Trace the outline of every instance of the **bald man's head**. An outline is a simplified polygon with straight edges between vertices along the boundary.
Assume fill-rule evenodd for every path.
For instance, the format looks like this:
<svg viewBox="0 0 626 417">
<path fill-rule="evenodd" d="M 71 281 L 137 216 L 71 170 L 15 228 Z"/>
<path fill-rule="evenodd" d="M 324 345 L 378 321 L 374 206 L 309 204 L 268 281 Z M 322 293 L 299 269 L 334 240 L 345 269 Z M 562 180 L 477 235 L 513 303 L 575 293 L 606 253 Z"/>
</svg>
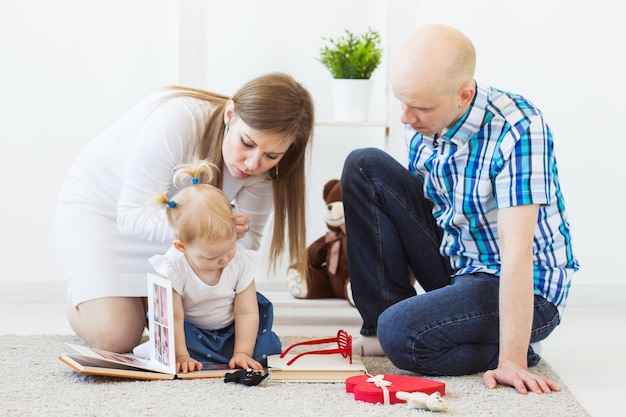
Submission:
<svg viewBox="0 0 626 417">
<path fill-rule="evenodd" d="M 456 29 L 443 25 L 427 25 L 415 31 L 407 37 L 398 51 L 391 68 L 391 81 L 395 92 L 396 86 L 401 90 L 409 89 L 414 90 L 421 90 L 427 88 L 430 93 L 454 92 L 464 84 L 472 82 L 474 75 L 476 58 L 473 44 L 465 35 Z"/>
<path fill-rule="evenodd" d="M 475 92 L 474 74 L 476 58 L 473 44 L 463 33 L 451 27 L 442 25 L 428 25 L 417 30 L 407 37 L 401 46 L 391 66 L 391 83 L 394 95 L 402 102 L 401 121 L 424 135 L 433 135 L 449 128 L 460 119 L 472 102 Z"/>
</svg>

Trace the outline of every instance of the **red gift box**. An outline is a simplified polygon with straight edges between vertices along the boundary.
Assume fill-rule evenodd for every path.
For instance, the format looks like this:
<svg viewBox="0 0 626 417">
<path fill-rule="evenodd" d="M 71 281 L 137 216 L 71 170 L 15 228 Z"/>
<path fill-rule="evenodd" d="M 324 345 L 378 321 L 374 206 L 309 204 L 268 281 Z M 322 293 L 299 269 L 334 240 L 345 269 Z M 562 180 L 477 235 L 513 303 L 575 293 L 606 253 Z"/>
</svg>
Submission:
<svg viewBox="0 0 626 417">
<path fill-rule="evenodd" d="M 445 383 L 428 379 L 416 377 L 397 375 L 358 375 L 346 379 L 346 391 L 354 394 L 355 400 L 373 403 L 392 404 L 406 401 L 396 398 L 396 392 L 401 391 L 410 392 L 421 392 L 429 395 L 435 392 L 439 392 L 442 396 L 445 395 Z"/>
</svg>

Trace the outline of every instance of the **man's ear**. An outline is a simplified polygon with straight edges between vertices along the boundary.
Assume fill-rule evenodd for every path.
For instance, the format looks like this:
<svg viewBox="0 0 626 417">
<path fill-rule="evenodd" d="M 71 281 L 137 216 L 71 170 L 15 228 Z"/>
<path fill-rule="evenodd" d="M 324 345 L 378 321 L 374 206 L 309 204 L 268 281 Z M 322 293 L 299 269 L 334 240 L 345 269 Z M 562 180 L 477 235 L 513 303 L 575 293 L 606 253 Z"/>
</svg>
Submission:
<svg viewBox="0 0 626 417">
<path fill-rule="evenodd" d="M 471 103 L 474 97 L 476 91 L 473 84 L 468 84 L 461 87 L 459 97 L 459 106 L 464 109 L 468 107 Z"/>
<path fill-rule="evenodd" d="M 173 244 L 174 248 L 183 253 L 184 253 L 186 249 L 184 243 L 180 240 L 177 239 L 173 241 Z"/>
</svg>

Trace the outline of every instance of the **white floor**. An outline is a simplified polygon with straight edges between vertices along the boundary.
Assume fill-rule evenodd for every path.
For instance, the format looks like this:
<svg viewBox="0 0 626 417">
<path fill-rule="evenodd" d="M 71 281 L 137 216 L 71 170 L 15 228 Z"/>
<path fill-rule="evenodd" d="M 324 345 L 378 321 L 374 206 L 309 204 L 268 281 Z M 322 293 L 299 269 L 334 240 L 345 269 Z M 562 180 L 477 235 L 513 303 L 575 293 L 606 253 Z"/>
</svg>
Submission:
<svg viewBox="0 0 626 417">
<path fill-rule="evenodd" d="M 626 343 L 626 286 L 604 287 L 579 286 L 572 289 L 570 300 L 561 325 L 543 344 L 543 357 L 557 371 L 564 383 L 593 417 L 616 417 L 626 415 L 626 358 L 624 354 Z M 65 320 L 64 282 L 21 283 L 3 283 L 0 295 L 0 335 L 13 334 L 68 334 L 73 333 Z M 262 290 L 275 304 L 275 331 L 280 335 L 301 335 L 328 336 L 343 328 L 357 338 L 360 324 L 359 314 L 342 300 L 295 301 L 288 294 L 274 291 L 275 287 Z"/>
</svg>

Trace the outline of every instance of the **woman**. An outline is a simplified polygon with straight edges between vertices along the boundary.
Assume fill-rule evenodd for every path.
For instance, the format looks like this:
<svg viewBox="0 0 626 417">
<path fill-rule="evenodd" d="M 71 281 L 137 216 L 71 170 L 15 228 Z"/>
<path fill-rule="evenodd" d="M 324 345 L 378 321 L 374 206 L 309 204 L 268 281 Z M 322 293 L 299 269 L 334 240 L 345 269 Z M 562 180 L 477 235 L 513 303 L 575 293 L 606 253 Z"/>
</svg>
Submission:
<svg viewBox="0 0 626 417">
<path fill-rule="evenodd" d="M 305 245 L 305 150 L 312 136 L 314 120 L 314 107 L 310 94 L 290 76 L 281 73 L 262 76 L 247 83 L 231 98 L 201 90 L 175 87 L 148 96 L 108 129 L 91 141 L 76 159 L 61 189 L 56 216 L 56 243 L 61 263 L 68 278 L 68 319 L 75 332 L 91 346 L 116 352 L 128 352 L 139 343 L 145 324 L 146 273 L 152 270 L 148 260 L 153 254 L 165 252 L 172 244 L 173 236 L 163 212 L 156 219 L 148 200 L 164 190 L 171 196 L 178 191 L 172 181 L 175 168 L 198 158 L 207 160 L 221 169 L 213 184 L 222 189 L 237 210 L 237 231 L 241 244 L 250 249 L 257 249 L 270 213 L 274 210 L 273 231 L 270 247 L 270 264 L 275 265 L 288 240 L 290 262 L 303 272 L 306 262 Z"/>
</svg>

